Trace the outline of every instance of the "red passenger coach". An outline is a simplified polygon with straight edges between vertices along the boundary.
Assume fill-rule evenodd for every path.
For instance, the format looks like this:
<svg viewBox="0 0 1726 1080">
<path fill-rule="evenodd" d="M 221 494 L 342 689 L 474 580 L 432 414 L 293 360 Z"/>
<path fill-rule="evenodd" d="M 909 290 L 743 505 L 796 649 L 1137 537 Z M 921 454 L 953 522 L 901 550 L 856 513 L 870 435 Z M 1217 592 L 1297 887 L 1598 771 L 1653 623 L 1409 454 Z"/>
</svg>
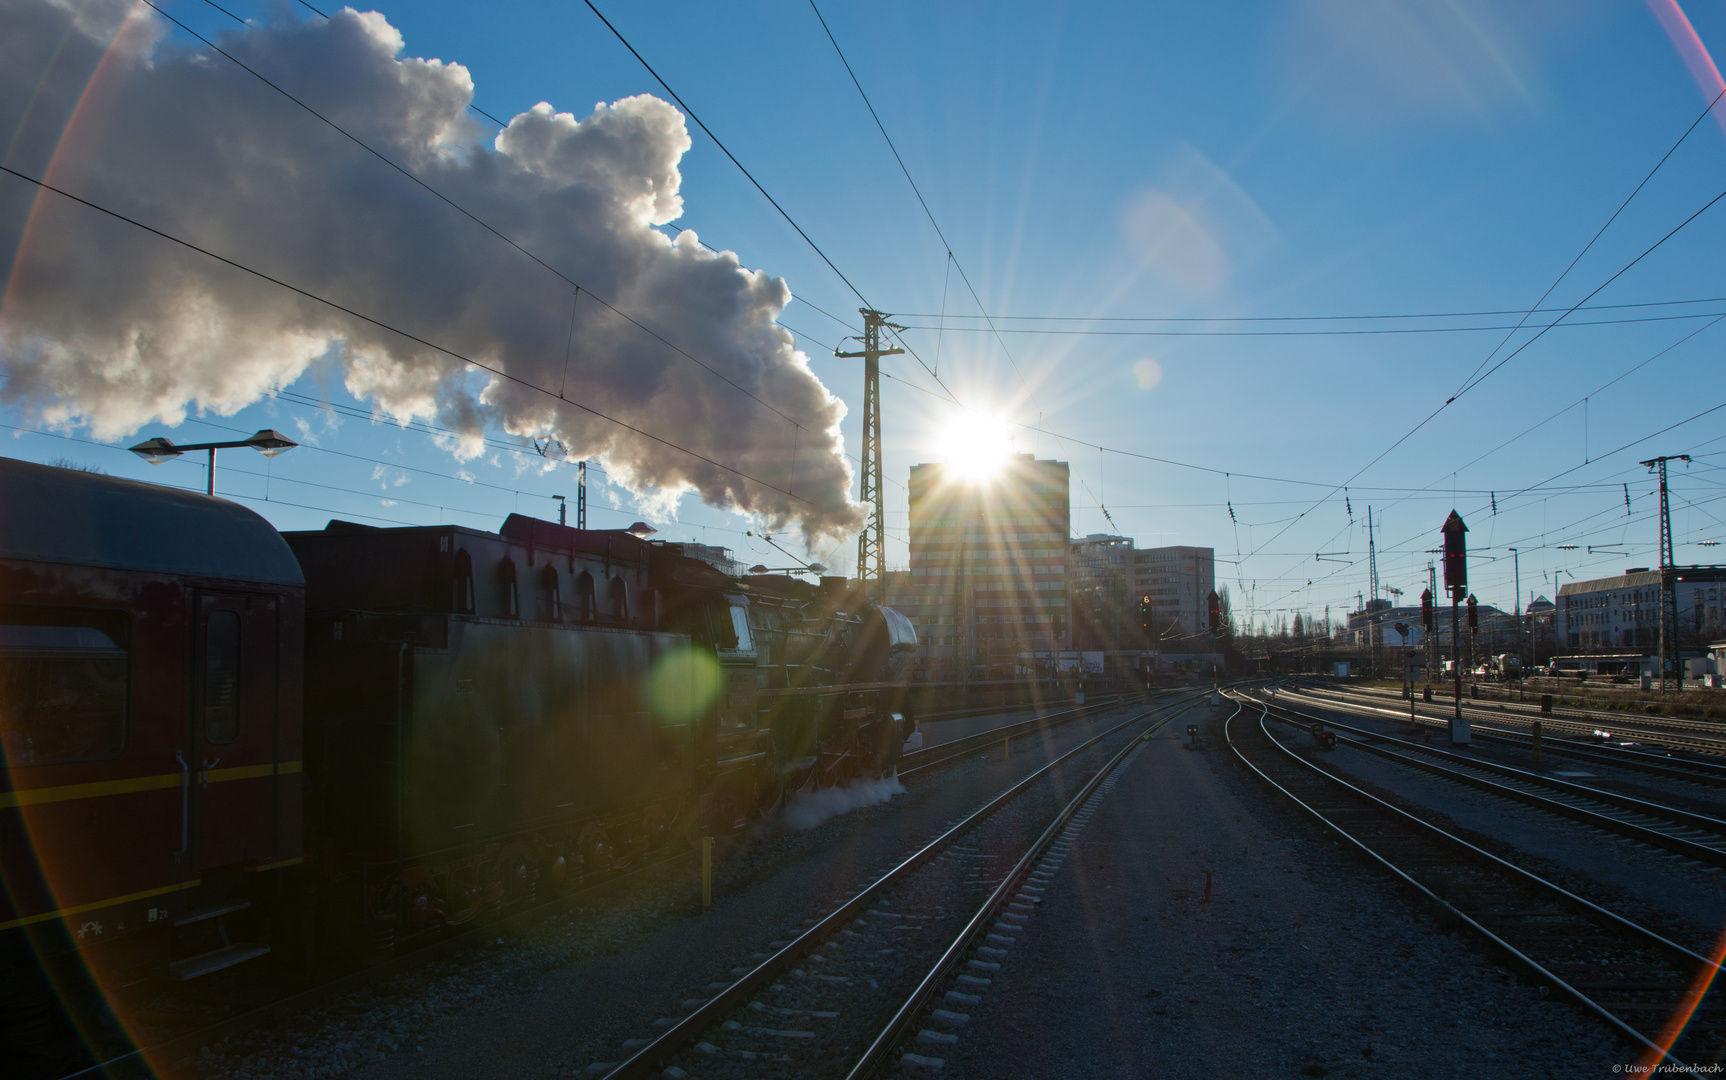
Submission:
<svg viewBox="0 0 1726 1080">
<path fill-rule="evenodd" d="M 301 698 L 304 588 L 300 567 L 279 533 L 252 511 L 218 498 L 84 472 L 0 459 L 0 747 L 6 768 L 0 782 L 0 1009 L 22 999 L 36 962 L 79 952 L 103 986 L 147 966 L 190 979 L 262 955 L 270 949 L 253 903 L 274 898 L 289 880 L 282 872 L 301 861 Z"/>
</svg>

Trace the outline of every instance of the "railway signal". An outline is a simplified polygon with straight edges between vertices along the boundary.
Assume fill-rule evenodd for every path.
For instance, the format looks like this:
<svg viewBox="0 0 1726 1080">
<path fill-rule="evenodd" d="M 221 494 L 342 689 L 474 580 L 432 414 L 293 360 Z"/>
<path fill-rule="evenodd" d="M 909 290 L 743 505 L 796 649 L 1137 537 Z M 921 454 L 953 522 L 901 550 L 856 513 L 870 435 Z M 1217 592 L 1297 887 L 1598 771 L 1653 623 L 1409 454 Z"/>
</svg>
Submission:
<svg viewBox="0 0 1726 1080">
<path fill-rule="evenodd" d="M 1208 600 L 1208 608 L 1209 630 L 1212 635 L 1218 634 L 1221 629 L 1221 621 L 1220 598 L 1214 590 L 1209 593 Z"/>
<path fill-rule="evenodd" d="M 1462 659 L 1460 645 L 1460 605 L 1467 592 L 1466 539 L 1467 527 L 1458 513 L 1453 509 L 1442 526 L 1445 585 L 1452 601 L 1452 662 L 1454 677 L 1454 710 L 1450 725 L 1450 740 L 1453 745 L 1470 745 L 1469 723 L 1461 711 Z"/>
</svg>

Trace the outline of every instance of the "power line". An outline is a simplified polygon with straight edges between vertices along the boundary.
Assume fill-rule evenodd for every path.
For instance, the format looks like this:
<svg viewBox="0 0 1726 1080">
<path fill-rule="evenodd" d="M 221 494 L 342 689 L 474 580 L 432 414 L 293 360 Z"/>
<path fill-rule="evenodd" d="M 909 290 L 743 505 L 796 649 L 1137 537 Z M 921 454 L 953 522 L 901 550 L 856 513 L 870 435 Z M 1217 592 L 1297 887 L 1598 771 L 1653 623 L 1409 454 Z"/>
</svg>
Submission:
<svg viewBox="0 0 1726 1080">
<path fill-rule="evenodd" d="M 695 113 L 596 6 L 591 0 L 582 0 L 617 39 L 701 129 L 811 248 L 866 307 L 874 307 L 801 227 Z"/>
<path fill-rule="evenodd" d="M 871 115 L 946 252 L 991 330 L 995 329 L 993 321 L 926 202 L 879 116 L 814 0 L 810 0 L 810 5 L 846 71 Z M 999 332 L 995 331 L 995 338 L 1041 416 L 1043 409 Z M 929 369 L 932 376 L 941 382 L 933 369 Z"/>
<path fill-rule="evenodd" d="M 1726 93 L 1724 88 L 1710 103 L 1669 149 L 1625 199 L 1608 219 L 1558 276 L 1519 322 L 1479 365 L 1463 381 L 1462 388 L 1452 395 L 1453 400 L 1467 389 L 1469 384 L 1485 365 L 1497 354 L 1517 331 L 1521 329 L 1534 314 L 1570 272 L 1581 260 L 1626 208 L 1667 161 L 1678 149 L 1691 133 L 1703 120 Z M 1532 339 L 1517 349 L 1518 353 L 1535 339 Z M 1590 298 L 1601 290 L 1597 288 L 1594 293 L 1590 293 L 1584 300 Z M 1571 312 L 1559 316 L 1560 321 Z M 1617 278 L 1616 274 L 1613 279 L 1609 279 L 1606 285 Z M 1606 288 L 1604 283 L 1600 288 Z M 1535 338 L 1539 337 L 1538 333 Z"/>
<path fill-rule="evenodd" d="M 1317 336 L 1374 336 L 1467 333 L 1521 329 L 1519 324 L 1515 326 L 1472 326 L 1394 327 L 1359 329 L 1278 330 L 1113 330 L 1046 328 L 1007 328 L 997 331 L 992 327 L 968 327 L 908 325 L 905 330 L 938 331 L 965 333 L 997 333 L 1042 336 L 1140 337 L 1294 337 Z M 1562 329 L 1718 318 L 1723 312 L 1701 312 L 1647 317 L 1563 322 Z"/>
<path fill-rule="evenodd" d="M 1350 476 L 1337 490 L 1353 481 L 1422 429 L 1450 405 L 1505 365 L 1563 320 L 1564 314 L 1560 316 L 1479 376 L 1475 377 L 1384 450 Z M 1726 190 L 1722 190 L 1704 205 L 1621 268 L 1579 302 L 1566 310 L 1566 314 L 1575 310 L 1584 302 L 1600 292 L 1711 207 L 1726 197 Z M 1293 523 L 1266 541 L 1267 545 L 1282 535 Z M 1298 517 L 1297 521 L 1326 500 L 1321 500 Z M 1247 555 L 1250 559 L 1256 551 Z"/>
<path fill-rule="evenodd" d="M 1497 347 L 1470 375 L 1456 392 L 1345 481 L 1345 486 L 1371 468 L 1422 429 L 1460 397 L 1489 377 L 1541 338 L 1547 332 L 1577 310 L 1678 232 L 1689 224 L 1726 195 L 1725 189 L 1707 203 L 1613 274 L 1607 280 L 1569 307 L 1527 340 L 1483 373 L 1480 369 L 1498 352 Z M 1726 92 L 1722 91 L 1685 131 L 1606 223 L 1610 225 L 1653 175 L 1669 158 Z M 1270 538 L 1259 550 L 1273 542 L 1293 526 L 1289 524 Z M 1583 256 L 1580 252 L 1559 277 L 1560 282 Z M 1532 308 L 1538 308 L 1558 285 L 1556 281 Z M 1604 225 L 1582 250 L 1584 254 L 1605 230 Z M 1297 517 L 1297 521 L 1327 500 L 1322 500 Z M 1256 551 L 1246 557 L 1252 558 Z"/>
<path fill-rule="evenodd" d="M 996 322 L 1028 321 L 1101 323 L 1112 322 L 1185 323 L 1321 322 L 1332 321 L 1423 320 L 1490 317 L 1526 314 L 1525 310 L 1519 308 L 1445 312 L 1283 316 L 1079 316 L 1057 315 L 994 315 Z M 1726 296 L 1680 300 L 1633 302 L 1613 304 L 1584 305 L 1577 310 L 1590 311 L 1624 310 L 1726 302 Z M 943 317 L 932 313 L 900 313 L 898 317 L 912 319 L 978 319 L 983 317 L 947 313 Z M 1568 310 L 1561 307 L 1531 309 L 1535 314 Z"/>
<path fill-rule="evenodd" d="M 421 345 L 504 380 L 556 399 L 640 436 L 808 505 L 810 501 L 782 488 L 663 438 L 561 394 L 556 394 L 527 380 L 496 368 L 282 280 L 90 201 L 4 165 L 0 165 L 1 171 L 91 209 L 335 310 Z"/>
</svg>

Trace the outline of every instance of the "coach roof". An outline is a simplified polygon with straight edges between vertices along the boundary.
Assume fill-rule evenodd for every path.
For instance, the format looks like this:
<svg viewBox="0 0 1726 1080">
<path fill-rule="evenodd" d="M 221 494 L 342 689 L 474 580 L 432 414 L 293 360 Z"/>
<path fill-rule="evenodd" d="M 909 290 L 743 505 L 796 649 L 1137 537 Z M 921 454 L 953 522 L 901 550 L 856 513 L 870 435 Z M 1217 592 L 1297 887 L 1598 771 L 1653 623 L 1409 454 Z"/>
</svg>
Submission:
<svg viewBox="0 0 1726 1080">
<path fill-rule="evenodd" d="M 263 517 L 231 501 L 174 488 L 0 457 L 0 557 L 291 586 L 303 586 L 302 568 L 281 536 Z"/>
</svg>

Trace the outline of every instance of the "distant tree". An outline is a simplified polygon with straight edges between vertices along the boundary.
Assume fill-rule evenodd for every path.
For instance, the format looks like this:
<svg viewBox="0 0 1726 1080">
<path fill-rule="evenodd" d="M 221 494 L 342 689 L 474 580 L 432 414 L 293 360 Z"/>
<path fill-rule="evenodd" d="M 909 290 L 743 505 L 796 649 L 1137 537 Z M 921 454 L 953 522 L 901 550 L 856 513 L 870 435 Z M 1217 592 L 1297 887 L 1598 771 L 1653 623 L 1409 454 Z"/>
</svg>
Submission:
<svg viewBox="0 0 1726 1080">
<path fill-rule="evenodd" d="M 1220 622 L 1217 638 L 1226 648 L 1227 643 L 1232 640 L 1235 634 L 1230 594 L 1226 585 L 1218 590 Z"/>
<path fill-rule="evenodd" d="M 1292 630 L 1293 634 L 1296 638 L 1304 638 L 1305 634 L 1305 628 L 1301 612 L 1296 612 L 1293 619 L 1293 626 Z"/>
</svg>

